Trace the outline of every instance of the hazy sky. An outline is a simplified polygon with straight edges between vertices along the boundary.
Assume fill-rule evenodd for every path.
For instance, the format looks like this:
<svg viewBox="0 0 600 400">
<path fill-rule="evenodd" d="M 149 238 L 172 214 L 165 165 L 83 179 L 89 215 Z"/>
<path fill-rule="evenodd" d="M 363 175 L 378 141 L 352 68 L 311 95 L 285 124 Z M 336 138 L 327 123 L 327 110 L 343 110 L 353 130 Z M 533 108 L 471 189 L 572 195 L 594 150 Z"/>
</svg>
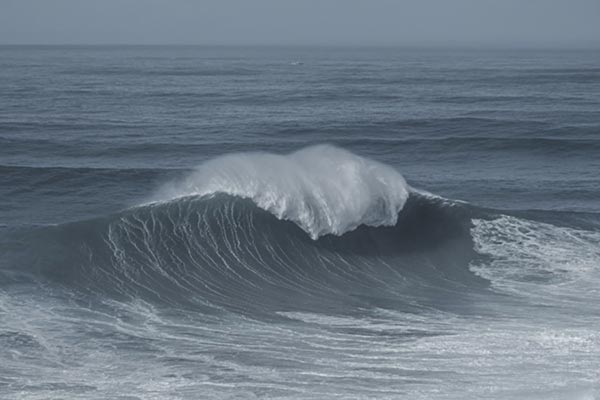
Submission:
<svg viewBox="0 0 600 400">
<path fill-rule="evenodd" d="M 0 0 L 0 43 L 7 44 L 87 43 L 168 44 L 307 44 L 454 45 L 493 45 L 600 46 L 600 0 L 124 0 Z"/>
</svg>

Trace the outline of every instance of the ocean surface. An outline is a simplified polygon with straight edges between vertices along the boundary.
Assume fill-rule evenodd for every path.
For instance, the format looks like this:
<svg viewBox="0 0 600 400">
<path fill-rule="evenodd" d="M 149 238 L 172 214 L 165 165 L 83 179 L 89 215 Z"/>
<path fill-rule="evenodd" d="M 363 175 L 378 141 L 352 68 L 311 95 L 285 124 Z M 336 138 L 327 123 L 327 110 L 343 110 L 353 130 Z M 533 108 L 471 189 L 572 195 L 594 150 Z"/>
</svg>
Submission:
<svg viewBox="0 0 600 400">
<path fill-rule="evenodd" d="M 512 50 L 291 47 L 38 47 L 0 46 L 0 399 L 600 399 L 600 50 Z"/>
</svg>

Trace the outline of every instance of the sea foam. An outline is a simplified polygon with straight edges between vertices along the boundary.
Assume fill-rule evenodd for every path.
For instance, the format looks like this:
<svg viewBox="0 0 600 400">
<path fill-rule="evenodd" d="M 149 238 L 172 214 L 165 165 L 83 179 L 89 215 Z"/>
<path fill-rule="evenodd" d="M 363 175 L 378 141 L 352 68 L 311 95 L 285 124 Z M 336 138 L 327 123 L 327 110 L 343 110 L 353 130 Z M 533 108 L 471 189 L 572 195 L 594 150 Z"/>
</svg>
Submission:
<svg viewBox="0 0 600 400">
<path fill-rule="evenodd" d="M 330 145 L 318 145 L 285 155 L 265 153 L 240 153 L 221 156 L 201 164 L 196 170 L 182 180 L 167 185 L 159 191 L 157 201 L 166 201 L 187 196 L 208 196 L 220 193 L 251 199 L 256 205 L 282 219 L 293 221 L 314 239 L 326 234 L 340 235 L 361 225 L 378 226 L 388 226 L 396 224 L 398 216 L 409 195 L 409 188 L 401 174 L 391 167 Z"/>
</svg>

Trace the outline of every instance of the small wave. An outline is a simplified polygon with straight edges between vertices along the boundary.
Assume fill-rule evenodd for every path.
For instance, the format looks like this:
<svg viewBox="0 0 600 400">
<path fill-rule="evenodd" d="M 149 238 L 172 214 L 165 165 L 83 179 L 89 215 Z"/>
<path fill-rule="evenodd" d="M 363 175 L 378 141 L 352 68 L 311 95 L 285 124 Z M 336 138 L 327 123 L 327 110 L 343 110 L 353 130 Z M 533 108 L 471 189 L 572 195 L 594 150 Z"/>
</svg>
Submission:
<svg viewBox="0 0 600 400">
<path fill-rule="evenodd" d="M 401 174 L 391 167 L 329 145 L 318 145 L 285 155 L 262 153 L 241 153 L 222 156 L 202 164 L 190 175 L 181 181 L 163 187 L 156 197 L 155 201 L 165 201 L 188 196 L 208 196 L 222 193 L 252 200 L 256 205 L 282 219 L 293 221 L 314 239 L 327 234 L 341 235 L 361 225 L 376 226 L 393 226 L 409 195 L 409 188 Z"/>
</svg>

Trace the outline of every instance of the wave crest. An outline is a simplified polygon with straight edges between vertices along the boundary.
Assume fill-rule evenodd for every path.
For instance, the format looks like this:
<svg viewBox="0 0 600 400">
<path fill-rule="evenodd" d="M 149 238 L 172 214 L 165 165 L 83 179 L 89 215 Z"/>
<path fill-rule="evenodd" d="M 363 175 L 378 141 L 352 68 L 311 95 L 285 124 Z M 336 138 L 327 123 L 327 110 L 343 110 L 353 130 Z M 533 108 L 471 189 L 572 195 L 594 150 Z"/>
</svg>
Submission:
<svg viewBox="0 0 600 400">
<path fill-rule="evenodd" d="M 409 195 L 409 188 L 401 174 L 391 167 L 330 145 L 318 145 L 285 155 L 262 153 L 241 153 L 222 156 L 204 163 L 183 180 L 163 187 L 159 192 L 156 201 L 166 201 L 187 196 L 209 196 L 222 193 L 252 200 L 256 205 L 282 219 L 293 221 L 314 239 L 327 234 L 341 235 L 361 225 L 376 226 L 393 226 Z"/>
</svg>

